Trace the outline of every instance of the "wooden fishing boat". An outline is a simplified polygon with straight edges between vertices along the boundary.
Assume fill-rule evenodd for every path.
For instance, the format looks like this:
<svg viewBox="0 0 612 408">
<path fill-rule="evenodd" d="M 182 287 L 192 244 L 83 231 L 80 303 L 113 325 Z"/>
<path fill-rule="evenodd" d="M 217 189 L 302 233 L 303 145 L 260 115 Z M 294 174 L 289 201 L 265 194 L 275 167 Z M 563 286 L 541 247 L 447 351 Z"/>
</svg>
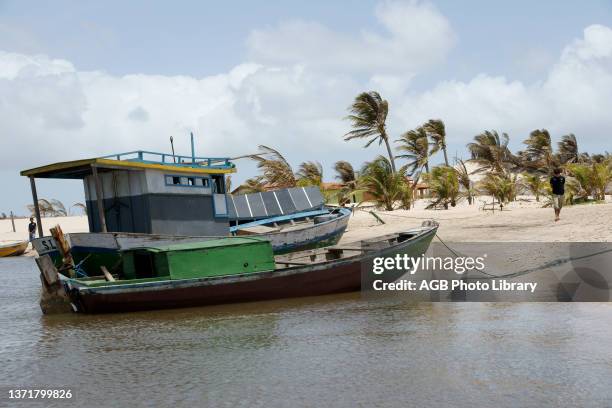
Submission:
<svg viewBox="0 0 612 408">
<path fill-rule="evenodd" d="M 22 255 L 27 249 L 29 241 L 14 242 L 16 243 L 4 244 L 0 245 L 0 257 L 5 257 Z"/>
<path fill-rule="evenodd" d="M 426 251 L 437 230 L 436 224 L 341 246 L 335 246 L 275 256 L 268 241 L 250 237 L 241 237 L 168 245 L 149 245 L 122 251 L 122 264 L 121 268 L 101 267 L 102 274 L 98 271 L 80 271 L 80 278 L 60 277 L 49 257 L 36 259 L 40 268 L 47 302 L 52 297 L 63 297 L 76 312 L 93 313 L 120 312 L 153 309 L 185 307 L 332 294 L 360 290 L 364 273 L 371 273 L 371 265 L 375 257 L 394 257 L 398 254 L 418 257 Z M 402 271 L 393 276 L 385 275 L 391 282 L 403 275 Z"/>
</svg>

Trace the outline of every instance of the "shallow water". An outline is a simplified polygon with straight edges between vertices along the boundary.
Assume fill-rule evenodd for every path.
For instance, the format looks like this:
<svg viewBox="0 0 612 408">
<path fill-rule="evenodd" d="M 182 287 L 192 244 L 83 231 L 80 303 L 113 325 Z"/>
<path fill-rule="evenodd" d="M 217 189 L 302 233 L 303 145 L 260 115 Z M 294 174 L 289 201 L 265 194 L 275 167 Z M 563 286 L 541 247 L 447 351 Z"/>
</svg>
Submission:
<svg viewBox="0 0 612 408">
<path fill-rule="evenodd" d="M 32 258 L 0 259 L 0 361 L 2 365 L 0 405 L 45 406 L 221 406 L 233 407 L 318 406 L 488 406 L 504 407 L 527 406 L 611 406 L 612 398 L 612 303 L 523 303 L 503 304 L 467 303 L 412 304 L 395 301 L 367 302 L 359 294 L 180 310 L 95 316 L 79 315 L 43 316 L 38 307 L 39 278 Z M 72 389 L 73 400 L 16 403 L 7 399 L 10 388 L 51 388 Z"/>
</svg>

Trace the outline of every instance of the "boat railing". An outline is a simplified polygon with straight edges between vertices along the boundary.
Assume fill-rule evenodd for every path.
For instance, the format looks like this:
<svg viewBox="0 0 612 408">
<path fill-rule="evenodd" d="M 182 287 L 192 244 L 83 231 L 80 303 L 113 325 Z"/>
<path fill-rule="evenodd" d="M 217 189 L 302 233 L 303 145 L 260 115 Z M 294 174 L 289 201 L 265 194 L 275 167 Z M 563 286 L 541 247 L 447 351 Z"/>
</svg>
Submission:
<svg viewBox="0 0 612 408">
<path fill-rule="evenodd" d="M 157 164 L 164 164 L 180 166 L 218 168 L 230 168 L 235 165 L 231 162 L 229 158 L 203 157 L 180 155 L 168 153 L 163 153 L 140 150 L 113 154 L 99 157 L 103 159 L 111 159 L 121 161 L 127 161 Z"/>
</svg>

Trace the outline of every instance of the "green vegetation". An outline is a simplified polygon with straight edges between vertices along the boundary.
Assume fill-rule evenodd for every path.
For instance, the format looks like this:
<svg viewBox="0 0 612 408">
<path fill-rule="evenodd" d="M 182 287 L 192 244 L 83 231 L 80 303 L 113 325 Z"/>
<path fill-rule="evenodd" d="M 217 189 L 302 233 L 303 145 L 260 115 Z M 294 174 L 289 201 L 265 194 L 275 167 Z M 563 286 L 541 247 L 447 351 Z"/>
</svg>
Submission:
<svg viewBox="0 0 612 408">
<path fill-rule="evenodd" d="M 447 129 L 442 119 L 431 119 L 413 129 L 405 130 L 395 141 L 395 154 L 386 125 L 390 104 L 377 91 L 361 92 L 349 107 L 348 119 L 353 129 L 344 135 L 344 140 L 367 139 L 366 148 L 373 143 L 385 144 L 387 157 L 381 156 L 364 164 L 358 173 L 348 161 L 337 161 L 334 168 L 340 187 L 332 186 L 339 205 L 360 200 L 373 201 L 376 206 L 390 211 L 397 208 L 410 208 L 416 196 L 417 188 L 426 190 L 431 200 L 427 208 L 450 208 L 465 198 L 471 206 L 477 194 L 491 195 L 501 205 L 515 200 L 520 191 L 529 191 L 538 203 L 545 196 L 544 205 L 549 205 L 551 193 L 548 180 L 555 168 L 562 168 L 566 177 L 566 202 L 570 204 L 592 200 L 605 200 L 606 190 L 612 182 L 612 154 L 591 154 L 580 152 L 577 137 L 573 134 L 562 135 L 555 149 L 548 129 L 534 129 L 523 142 L 525 149 L 514 153 L 509 148 L 510 136 L 495 130 L 485 130 L 474 137 L 466 146 L 470 157 L 467 161 L 457 157 L 450 163 L 447 150 Z M 260 145 L 261 152 L 250 157 L 257 161 L 261 174 L 246 181 L 241 187 L 243 192 L 263 191 L 267 189 L 311 185 L 323 186 L 323 168 L 316 160 L 303 162 L 295 174 L 287 161 L 277 150 Z M 441 151 L 443 155 L 443 164 L 430 168 L 432 158 Z M 481 180 L 476 184 L 470 177 L 475 174 L 481 175 Z M 396 168 L 396 159 L 404 162 L 400 168 Z M 473 171 L 468 171 L 468 164 L 476 165 Z"/>
<path fill-rule="evenodd" d="M 431 172 L 424 175 L 424 180 L 428 185 L 433 199 L 427 208 L 436 208 L 441 206 L 445 209 L 449 209 L 449 204 L 454 207 L 459 199 L 460 198 L 460 186 L 457 172 L 454 168 L 446 166 L 438 166 L 433 168 Z"/>
<path fill-rule="evenodd" d="M 391 161 L 383 156 L 378 156 L 374 161 L 365 163 L 361 171 L 360 182 L 373 198 L 379 208 L 381 207 L 388 211 L 395 209 L 396 203 L 399 202 L 402 208 L 409 208 L 412 201 L 412 191 L 411 187 L 406 181 L 406 177 L 403 168 L 396 172 L 392 167 Z"/>
</svg>

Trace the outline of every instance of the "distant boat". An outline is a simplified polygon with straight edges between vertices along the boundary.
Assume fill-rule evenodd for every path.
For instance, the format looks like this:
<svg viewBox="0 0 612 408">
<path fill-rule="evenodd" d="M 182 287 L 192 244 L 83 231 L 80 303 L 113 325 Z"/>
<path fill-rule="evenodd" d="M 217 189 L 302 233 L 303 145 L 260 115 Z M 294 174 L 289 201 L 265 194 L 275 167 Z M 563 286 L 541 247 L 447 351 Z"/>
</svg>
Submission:
<svg viewBox="0 0 612 408">
<path fill-rule="evenodd" d="M 82 270 L 80 278 L 68 278 L 58 273 L 49 258 L 41 257 L 37 261 L 43 277 L 44 299 L 49 302 L 58 302 L 53 296 L 71 305 L 75 312 L 92 313 L 123 312 L 141 310 L 186 307 L 332 294 L 360 290 L 363 272 L 375 257 L 394 257 L 401 254 L 417 257 L 426 252 L 437 230 L 437 224 L 349 244 L 274 256 L 269 241 L 250 237 L 240 237 L 167 245 L 147 245 L 122 251 L 122 262 L 119 268 L 102 267 L 97 270 Z M 386 277 L 392 280 L 399 278 L 401 274 L 396 275 Z"/>
<path fill-rule="evenodd" d="M 5 257 L 22 255 L 27 249 L 29 241 L 22 241 L 13 243 L 0 245 L 0 257 Z"/>
</svg>

